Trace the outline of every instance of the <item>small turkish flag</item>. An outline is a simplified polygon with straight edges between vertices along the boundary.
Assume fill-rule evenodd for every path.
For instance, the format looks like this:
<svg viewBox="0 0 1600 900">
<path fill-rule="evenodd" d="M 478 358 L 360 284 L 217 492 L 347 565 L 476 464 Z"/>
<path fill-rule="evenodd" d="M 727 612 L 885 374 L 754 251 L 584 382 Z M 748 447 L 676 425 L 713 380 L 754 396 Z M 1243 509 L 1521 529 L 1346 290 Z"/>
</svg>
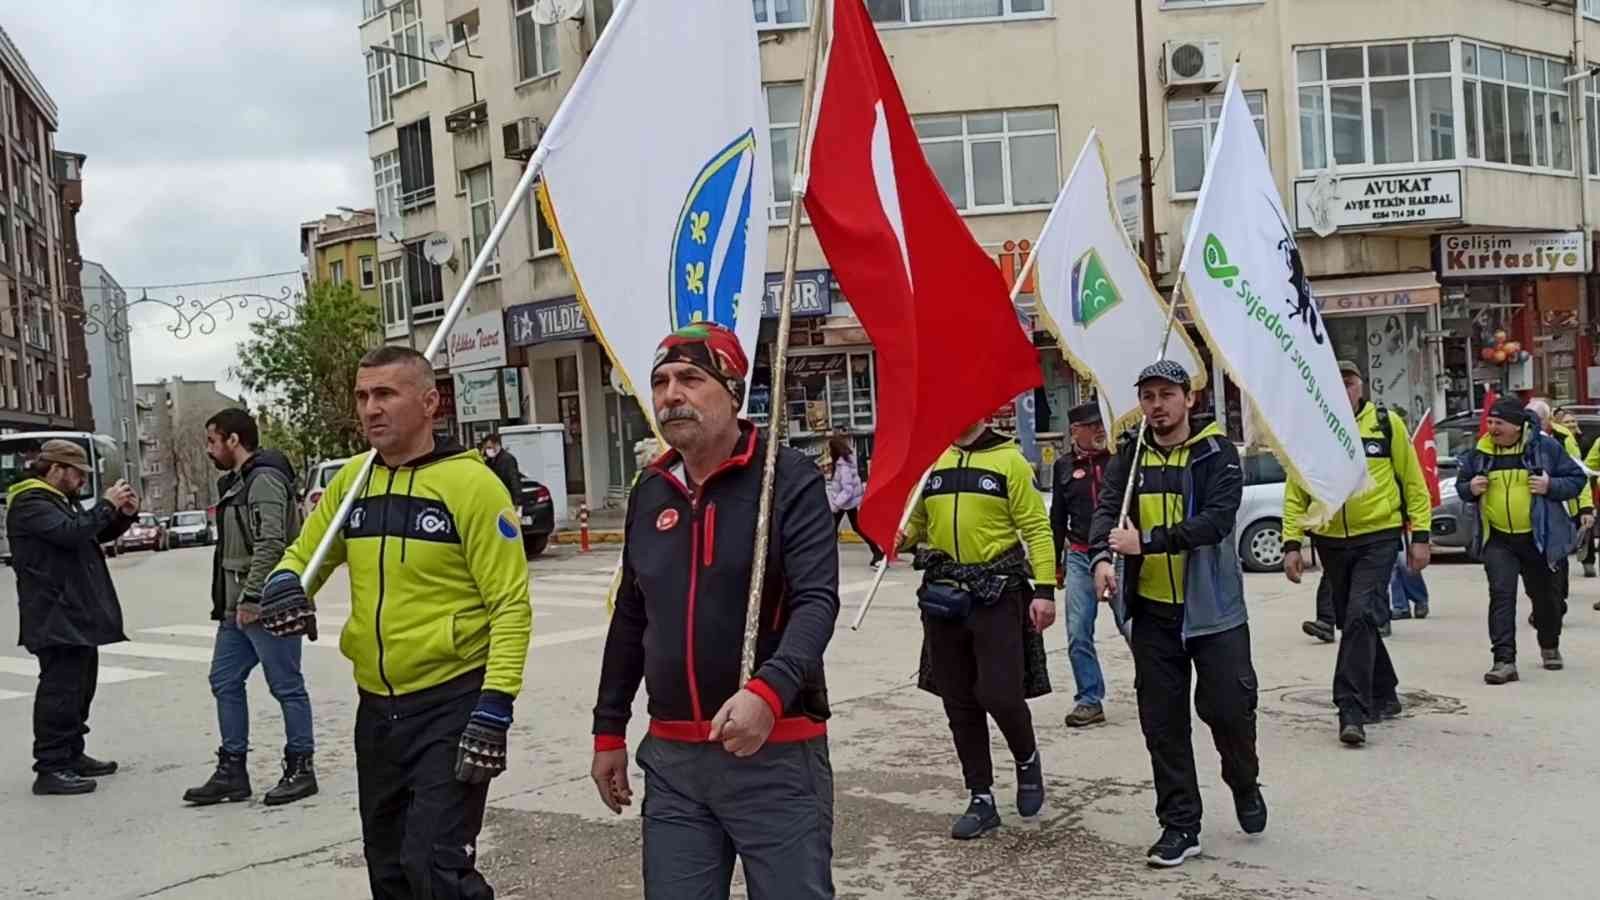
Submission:
<svg viewBox="0 0 1600 900">
<path fill-rule="evenodd" d="M 1488 421 L 1492 408 L 1499 398 L 1498 393 L 1492 389 L 1487 389 L 1485 393 L 1478 432 L 1478 437 L 1481 438 L 1488 433 Z"/>
<path fill-rule="evenodd" d="M 1435 428 L 1432 412 L 1430 408 L 1423 415 L 1412 437 L 1412 442 L 1427 483 L 1432 505 L 1437 508 L 1441 502 L 1441 496 L 1438 469 L 1438 457 Z"/>
</svg>

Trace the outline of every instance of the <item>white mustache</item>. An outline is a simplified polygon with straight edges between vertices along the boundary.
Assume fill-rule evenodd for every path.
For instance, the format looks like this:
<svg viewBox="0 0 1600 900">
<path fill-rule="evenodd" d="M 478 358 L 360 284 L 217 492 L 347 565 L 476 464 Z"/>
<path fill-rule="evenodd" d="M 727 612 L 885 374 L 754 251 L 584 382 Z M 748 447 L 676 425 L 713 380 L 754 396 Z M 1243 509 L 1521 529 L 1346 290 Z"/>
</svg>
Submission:
<svg viewBox="0 0 1600 900">
<path fill-rule="evenodd" d="M 701 421 L 702 417 L 698 410 L 688 406 L 661 408 L 657 413 L 658 424 L 665 424 L 672 421 L 681 420 Z"/>
</svg>

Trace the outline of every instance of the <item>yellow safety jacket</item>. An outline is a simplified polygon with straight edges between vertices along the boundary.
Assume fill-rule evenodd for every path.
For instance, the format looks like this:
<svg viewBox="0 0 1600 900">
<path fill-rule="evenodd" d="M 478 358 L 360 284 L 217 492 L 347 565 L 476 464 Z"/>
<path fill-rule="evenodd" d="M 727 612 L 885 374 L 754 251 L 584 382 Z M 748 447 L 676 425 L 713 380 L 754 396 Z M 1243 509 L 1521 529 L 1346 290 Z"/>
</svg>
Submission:
<svg viewBox="0 0 1600 900">
<path fill-rule="evenodd" d="M 1372 487 L 1349 497 L 1327 524 L 1310 532 L 1319 539 L 1340 540 L 1402 529 L 1408 520 L 1413 541 L 1428 542 L 1431 528 L 1431 499 L 1424 473 L 1403 421 L 1392 411 L 1385 409 L 1389 427 L 1385 430 L 1379 420 L 1379 406 L 1366 401 L 1356 416 L 1359 435 L 1363 443 Z M 1284 543 L 1286 551 L 1299 550 L 1305 535 L 1303 519 L 1312 497 L 1298 480 L 1291 477 L 1285 487 L 1284 512 Z"/>
</svg>

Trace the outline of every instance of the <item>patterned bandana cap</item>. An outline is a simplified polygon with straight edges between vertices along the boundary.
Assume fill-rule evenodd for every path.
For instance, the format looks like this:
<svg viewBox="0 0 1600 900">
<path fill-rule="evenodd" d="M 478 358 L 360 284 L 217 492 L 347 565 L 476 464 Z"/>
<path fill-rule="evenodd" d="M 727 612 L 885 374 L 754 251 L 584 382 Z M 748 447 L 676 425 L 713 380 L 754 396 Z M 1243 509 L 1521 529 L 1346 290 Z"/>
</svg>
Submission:
<svg viewBox="0 0 1600 900">
<path fill-rule="evenodd" d="M 746 387 L 745 380 L 749 372 L 749 361 L 734 331 L 713 322 L 697 322 L 669 334 L 658 346 L 651 371 L 666 363 L 677 362 L 691 364 L 707 372 L 725 386 L 739 406 L 743 405 Z"/>
<path fill-rule="evenodd" d="M 1170 360 L 1160 360 L 1142 369 L 1134 385 L 1139 386 L 1147 381 L 1157 379 L 1164 380 L 1188 390 L 1191 386 L 1190 375 L 1181 364 Z"/>
</svg>

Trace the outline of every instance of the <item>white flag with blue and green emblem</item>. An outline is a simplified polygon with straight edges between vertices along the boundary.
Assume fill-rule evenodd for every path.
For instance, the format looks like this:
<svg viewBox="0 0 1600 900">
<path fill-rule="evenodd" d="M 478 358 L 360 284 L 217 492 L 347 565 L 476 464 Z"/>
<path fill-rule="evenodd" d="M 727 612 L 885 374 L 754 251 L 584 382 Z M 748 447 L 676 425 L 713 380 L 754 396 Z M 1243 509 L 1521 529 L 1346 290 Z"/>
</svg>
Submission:
<svg viewBox="0 0 1600 900">
<path fill-rule="evenodd" d="M 539 143 L 543 160 L 541 201 L 573 278 L 590 327 L 605 346 L 627 386 L 649 406 L 649 375 L 656 345 L 672 330 L 700 321 L 714 321 L 734 330 L 753 360 L 764 292 L 771 175 L 771 153 L 756 31 L 749 4 L 727 0 L 624 0 L 616 9 L 593 52 Z"/>
</svg>

